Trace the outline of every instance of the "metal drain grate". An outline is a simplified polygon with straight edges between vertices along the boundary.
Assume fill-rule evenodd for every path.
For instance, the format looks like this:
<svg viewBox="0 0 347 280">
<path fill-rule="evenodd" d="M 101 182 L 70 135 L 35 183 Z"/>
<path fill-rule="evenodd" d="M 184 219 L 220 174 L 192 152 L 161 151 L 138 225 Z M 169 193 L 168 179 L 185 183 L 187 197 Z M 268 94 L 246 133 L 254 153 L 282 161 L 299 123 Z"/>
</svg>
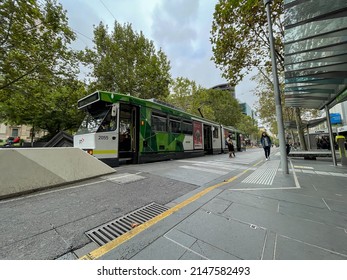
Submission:
<svg viewBox="0 0 347 280">
<path fill-rule="evenodd" d="M 129 231 L 136 226 L 146 222 L 164 212 L 170 208 L 153 202 L 150 204 L 132 212 L 122 217 L 109 222 L 91 230 L 86 232 L 86 234 L 90 239 L 96 243 L 101 246 L 113 240 Z"/>
</svg>

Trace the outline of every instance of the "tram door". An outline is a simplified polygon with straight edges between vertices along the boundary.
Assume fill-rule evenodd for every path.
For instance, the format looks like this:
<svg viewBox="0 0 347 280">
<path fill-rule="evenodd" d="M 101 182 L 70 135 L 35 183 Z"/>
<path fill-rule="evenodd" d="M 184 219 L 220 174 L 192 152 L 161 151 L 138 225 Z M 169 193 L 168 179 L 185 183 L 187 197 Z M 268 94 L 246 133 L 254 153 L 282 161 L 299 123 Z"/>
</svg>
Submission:
<svg viewBox="0 0 347 280">
<path fill-rule="evenodd" d="M 213 152 L 212 145 L 212 127 L 209 125 L 204 124 L 203 126 L 204 136 L 204 149 L 205 153 L 210 154 L 214 153 Z"/>
<path fill-rule="evenodd" d="M 139 138 L 138 140 L 139 134 L 139 108 L 130 104 L 124 104 L 120 104 L 119 129 L 119 156 L 120 160 L 124 160 L 130 163 L 138 163 L 138 154 L 139 146 L 138 148 Z"/>
</svg>

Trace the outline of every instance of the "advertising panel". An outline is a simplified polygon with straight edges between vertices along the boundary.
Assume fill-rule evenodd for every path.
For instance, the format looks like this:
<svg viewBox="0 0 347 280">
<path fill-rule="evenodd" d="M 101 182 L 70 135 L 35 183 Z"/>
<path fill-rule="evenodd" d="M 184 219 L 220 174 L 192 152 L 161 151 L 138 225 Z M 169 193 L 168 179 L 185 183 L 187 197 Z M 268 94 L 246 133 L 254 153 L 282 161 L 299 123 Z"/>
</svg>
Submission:
<svg viewBox="0 0 347 280">
<path fill-rule="evenodd" d="M 202 149 L 202 123 L 193 121 L 193 133 L 194 149 Z"/>
</svg>

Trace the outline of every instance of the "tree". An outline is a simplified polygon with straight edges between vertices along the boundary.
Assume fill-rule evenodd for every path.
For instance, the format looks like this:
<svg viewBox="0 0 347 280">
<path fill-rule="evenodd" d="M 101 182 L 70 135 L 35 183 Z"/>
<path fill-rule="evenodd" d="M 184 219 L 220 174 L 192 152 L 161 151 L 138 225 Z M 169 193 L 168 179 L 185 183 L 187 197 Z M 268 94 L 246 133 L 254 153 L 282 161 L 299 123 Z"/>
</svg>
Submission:
<svg viewBox="0 0 347 280">
<path fill-rule="evenodd" d="M 242 115 L 239 103 L 236 99 L 232 97 L 228 91 L 210 89 L 206 89 L 195 84 L 195 82 L 183 77 L 178 77 L 171 85 L 171 94 L 167 97 L 166 101 L 171 104 L 180 108 L 186 112 L 200 116 L 201 114 L 205 118 L 221 123 L 225 125 L 236 126 L 240 120 L 240 116 Z"/>
<path fill-rule="evenodd" d="M 32 80 L 46 81 L 50 80 L 53 76 L 69 76 L 76 73 L 77 70 L 71 67 L 72 52 L 67 47 L 76 36 L 68 26 L 67 18 L 65 12 L 60 4 L 57 4 L 55 0 L 46 0 L 44 5 L 40 6 L 36 0 L 26 1 L 20 1 L 4 0 L 0 5 L 1 16 L 0 27 L 0 75 L 2 78 L 0 86 L 0 90 L 15 91 L 21 87 L 25 89 Z"/>
<path fill-rule="evenodd" d="M 101 23 L 94 28 L 94 49 L 87 49 L 81 53 L 82 59 L 86 65 L 92 68 L 91 76 L 94 81 L 90 86 L 94 89 L 100 89 L 110 91 L 115 91 L 143 98 L 150 98 L 154 97 L 159 99 L 168 96 L 169 93 L 168 88 L 171 77 L 169 72 L 170 68 L 170 64 L 166 56 L 162 50 L 156 51 L 153 42 L 145 38 L 142 32 L 138 33 L 132 30 L 131 24 L 126 24 L 122 25 L 115 21 L 114 29 L 110 35 L 108 32 L 108 27 Z"/>
<path fill-rule="evenodd" d="M 77 102 L 82 86 L 78 84 L 76 76 L 78 72 L 77 61 L 74 53 L 68 46 L 76 37 L 68 25 L 68 21 L 63 7 L 54 0 L 47 0 L 41 3 L 35 0 L 25 1 L 19 1 L 6 0 L 1 2 L 0 7 L 1 18 L 0 24 L 0 107 L 2 120 L 10 123 L 31 125 L 35 128 L 46 129 L 52 133 L 72 127 L 71 122 L 75 117 L 76 113 L 71 110 L 72 102 Z M 60 123 L 54 128 L 50 123 Z M 58 111 L 63 112 L 58 116 Z M 62 106 L 66 107 L 61 111 Z"/>
<path fill-rule="evenodd" d="M 258 134 L 258 130 L 259 131 L 255 121 L 252 117 L 242 114 L 241 113 L 240 120 L 237 125 L 236 128 L 243 132 L 246 135 L 251 136 L 255 136 L 252 138 L 257 138 L 256 135 Z"/>
<path fill-rule="evenodd" d="M 33 127 L 33 131 L 38 130 L 46 130 L 50 136 L 53 136 L 60 131 L 67 130 L 75 131 L 79 126 L 84 116 L 82 112 L 77 109 L 77 103 L 78 99 L 86 95 L 85 85 L 83 83 L 76 80 L 69 80 L 65 79 L 60 81 L 60 83 L 55 85 L 34 83 L 32 85 L 33 87 L 37 86 L 37 90 L 33 89 L 27 92 L 22 93 L 20 92 L 14 96 L 17 98 L 11 98 L 6 102 L 0 104 L 0 110 L 4 119 L 9 123 L 29 125 Z M 43 99 L 43 92 L 45 94 Z"/>
<path fill-rule="evenodd" d="M 267 19 L 263 0 L 220 0 L 215 9 L 211 35 L 212 33 L 211 42 L 213 46 L 213 59 L 223 72 L 223 76 L 235 85 L 251 70 L 255 67 L 261 67 L 270 64 L 269 44 L 267 24 Z M 274 0 L 271 5 L 275 44 L 275 48 L 280 72 L 284 69 L 283 43 L 284 35 L 284 29 L 282 24 L 283 6 L 283 0 Z"/>
<path fill-rule="evenodd" d="M 167 102 L 187 112 L 192 112 L 193 108 L 191 107 L 193 106 L 191 97 L 196 94 L 197 94 L 198 90 L 201 90 L 201 87 L 196 84 L 195 81 L 190 81 L 189 79 L 181 77 L 176 77 L 178 78 L 174 79 L 170 85 L 170 92 L 173 93 L 169 95 L 166 99 Z"/>
<path fill-rule="evenodd" d="M 263 0 L 220 0 L 216 7 L 211 34 L 212 34 L 211 41 L 213 45 L 214 61 L 223 72 L 223 76 L 229 80 L 233 84 L 237 84 L 252 68 L 257 67 L 264 76 L 271 82 L 270 77 L 271 64 L 269 52 L 269 43 L 267 23 L 267 17 Z M 277 60 L 280 79 L 283 81 L 284 73 L 284 27 L 282 23 L 283 19 L 284 4 L 282 0 L 273 0 L 271 6 L 275 48 L 275 53 Z M 265 121 L 274 123 L 275 113 L 269 98 L 270 91 L 257 92 L 261 95 L 259 105 L 264 106 L 263 111 L 274 115 Z M 293 108 L 302 149 L 306 149 L 306 144 L 304 139 L 302 125 L 299 108 Z"/>
</svg>

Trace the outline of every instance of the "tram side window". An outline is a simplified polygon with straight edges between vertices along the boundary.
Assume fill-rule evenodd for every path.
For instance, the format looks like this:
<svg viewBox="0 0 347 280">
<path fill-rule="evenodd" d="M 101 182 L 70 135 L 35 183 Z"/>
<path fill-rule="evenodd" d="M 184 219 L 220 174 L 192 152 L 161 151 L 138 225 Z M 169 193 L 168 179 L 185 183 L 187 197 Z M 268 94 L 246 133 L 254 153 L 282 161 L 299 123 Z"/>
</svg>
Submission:
<svg viewBox="0 0 347 280">
<path fill-rule="evenodd" d="M 153 114 L 152 113 L 151 123 L 152 129 L 153 131 L 162 132 L 167 132 L 167 121 L 166 117 L 161 116 Z"/>
<path fill-rule="evenodd" d="M 213 126 L 213 138 L 219 138 L 219 128 L 217 126 Z"/>
<path fill-rule="evenodd" d="M 189 135 L 193 135 L 193 127 L 192 123 L 187 121 L 183 121 L 182 126 L 182 132 L 185 134 Z"/>
<path fill-rule="evenodd" d="M 171 119 L 170 119 L 169 123 L 170 127 L 170 131 L 173 133 L 181 133 L 181 122 L 179 120 Z"/>
</svg>

